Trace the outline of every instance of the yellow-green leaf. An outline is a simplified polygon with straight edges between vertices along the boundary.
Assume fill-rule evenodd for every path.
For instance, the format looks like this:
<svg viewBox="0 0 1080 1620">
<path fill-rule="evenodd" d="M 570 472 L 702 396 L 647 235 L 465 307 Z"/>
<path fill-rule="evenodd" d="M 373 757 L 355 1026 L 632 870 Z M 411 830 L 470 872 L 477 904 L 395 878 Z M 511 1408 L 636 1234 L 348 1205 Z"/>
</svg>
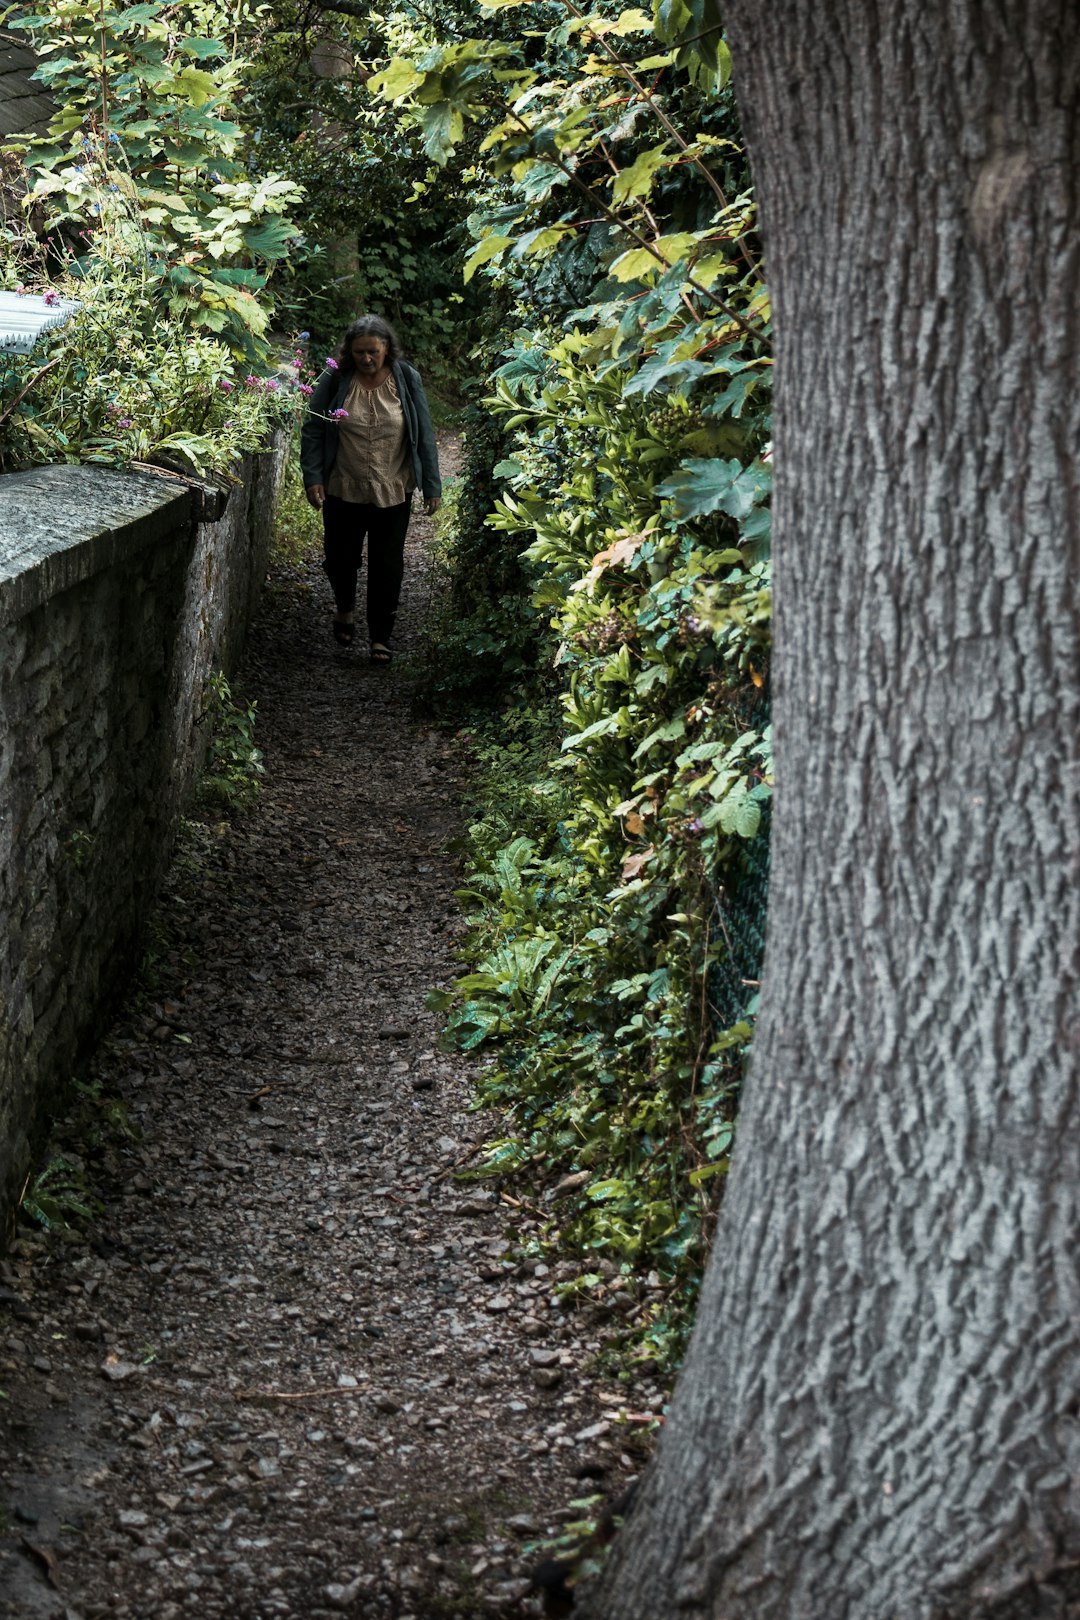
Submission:
<svg viewBox="0 0 1080 1620">
<path fill-rule="evenodd" d="M 641 32 L 651 32 L 653 26 L 651 18 L 640 8 L 630 8 L 619 15 L 618 19 L 609 20 L 593 16 L 586 19 L 587 27 L 598 36 L 610 35 L 621 36 Z"/>
<path fill-rule="evenodd" d="M 197 68 L 186 66 L 175 76 L 174 87 L 181 97 L 196 107 L 201 107 L 217 93 L 217 86 L 213 76 Z"/>
<path fill-rule="evenodd" d="M 465 283 L 469 282 L 476 270 L 484 264 L 497 257 L 508 247 L 513 244 L 515 238 L 494 234 L 486 237 L 478 243 L 469 255 L 465 263 L 463 277 Z"/>
<path fill-rule="evenodd" d="M 423 83 L 425 75 L 417 70 L 410 61 L 396 57 L 385 70 L 372 76 L 368 81 L 367 88 L 375 94 L 388 101 L 400 101 L 408 96 Z"/>
<path fill-rule="evenodd" d="M 655 272 L 662 267 L 655 255 L 644 249 L 632 249 L 621 255 L 611 264 L 610 273 L 619 283 L 640 279 L 650 272 Z"/>
<path fill-rule="evenodd" d="M 640 153 L 631 165 L 616 176 L 612 190 L 612 201 L 616 206 L 626 203 L 631 197 L 646 197 L 650 192 L 656 172 L 671 161 L 666 143 Z"/>
</svg>

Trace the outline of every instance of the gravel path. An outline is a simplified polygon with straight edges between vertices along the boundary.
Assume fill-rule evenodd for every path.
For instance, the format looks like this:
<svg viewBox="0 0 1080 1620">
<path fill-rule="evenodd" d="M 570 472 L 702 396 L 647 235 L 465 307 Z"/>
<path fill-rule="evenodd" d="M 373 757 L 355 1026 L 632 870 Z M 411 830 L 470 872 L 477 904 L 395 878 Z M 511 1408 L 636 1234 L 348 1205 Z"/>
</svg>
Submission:
<svg viewBox="0 0 1080 1620">
<path fill-rule="evenodd" d="M 111 1028 L 86 1078 L 123 1097 L 142 1138 L 122 1146 L 84 1136 L 80 1150 L 107 1210 L 88 1235 L 46 1238 L 22 1226 L 0 1275 L 0 1617 L 317 1620 L 333 1615 L 438 1617 L 545 1612 L 528 1579 L 539 1543 L 576 1514 L 574 1497 L 617 1494 L 641 1462 L 619 1408 L 655 1405 L 659 1391 L 607 1383 L 591 1366 L 604 1326 L 557 1304 L 546 1267 L 514 1261 L 505 1196 L 456 1175 L 487 1122 L 468 1112 L 470 1073 L 461 1059 L 442 1054 L 425 994 L 453 976 L 459 920 L 444 843 L 459 813 L 459 767 L 448 741 L 410 722 L 407 669 L 379 670 L 333 646 L 325 585 L 314 562 L 271 583 L 236 689 L 258 699 L 258 736 L 268 771 L 257 810 L 231 826 L 197 830 L 163 900 L 157 981 Z M 414 643 L 423 601 L 425 521 L 414 523 L 399 648 Z"/>
</svg>

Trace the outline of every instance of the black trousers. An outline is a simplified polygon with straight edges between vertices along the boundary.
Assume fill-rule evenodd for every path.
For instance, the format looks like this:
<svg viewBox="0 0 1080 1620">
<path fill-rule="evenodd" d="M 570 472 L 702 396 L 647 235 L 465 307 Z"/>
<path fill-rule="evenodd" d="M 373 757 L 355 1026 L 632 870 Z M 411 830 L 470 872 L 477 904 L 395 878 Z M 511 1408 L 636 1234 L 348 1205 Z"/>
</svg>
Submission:
<svg viewBox="0 0 1080 1620">
<path fill-rule="evenodd" d="M 324 569 L 332 588 L 339 615 L 355 610 L 357 591 L 357 577 L 363 558 L 364 539 L 368 544 L 366 610 L 370 641 L 388 643 L 393 630 L 404 571 L 404 546 L 411 513 L 411 497 L 399 505 L 382 509 L 371 504 L 350 502 L 328 494 L 323 507 L 324 541 Z"/>
</svg>

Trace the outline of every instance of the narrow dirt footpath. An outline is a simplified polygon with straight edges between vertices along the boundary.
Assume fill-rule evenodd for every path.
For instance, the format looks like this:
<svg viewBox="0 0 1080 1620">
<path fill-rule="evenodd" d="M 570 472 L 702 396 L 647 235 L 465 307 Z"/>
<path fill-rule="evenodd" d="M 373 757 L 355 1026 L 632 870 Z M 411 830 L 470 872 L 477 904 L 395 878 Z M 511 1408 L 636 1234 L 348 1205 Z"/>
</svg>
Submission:
<svg viewBox="0 0 1080 1620">
<path fill-rule="evenodd" d="M 409 721 L 409 676 L 333 647 L 325 587 L 316 563 L 270 587 L 236 689 L 258 700 L 258 736 L 268 771 L 257 810 L 228 828 L 203 828 L 169 886 L 156 988 L 120 1017 L 85 1078 L 123 1096 L 142 1137 L 120 1150 L 84 1137 L 83 1158 L 108 1207 L 88 1235 L 47 1238 L 23 1227 L 0 1273 L 0 1616 L 22 1619 L 319 1620 L 334 1615 L 440 1617 L 543 1612 L 526 1579 L 534 1543 L 557 1529 L 574 1497 L 616 1493 L 639 1463 L 617 1410 L 657 1399 L 648 1385 L 623 1391 L 589 1369 L 602 1329 L 557 1303 L 546 1267 L 508 1259 L 505 1200 L 455 1176 L 484 1125 L 468 1113 L 469 1069 L 438 1050 L 438 1021 L 424 997 L 454 974 L 455 872 L 442 848 L 455 818 L 455 762 L 448 743 Z M 415 522 L 398 647 L 414 646 L 423 593 L 425 521 Z"/>
</svg>

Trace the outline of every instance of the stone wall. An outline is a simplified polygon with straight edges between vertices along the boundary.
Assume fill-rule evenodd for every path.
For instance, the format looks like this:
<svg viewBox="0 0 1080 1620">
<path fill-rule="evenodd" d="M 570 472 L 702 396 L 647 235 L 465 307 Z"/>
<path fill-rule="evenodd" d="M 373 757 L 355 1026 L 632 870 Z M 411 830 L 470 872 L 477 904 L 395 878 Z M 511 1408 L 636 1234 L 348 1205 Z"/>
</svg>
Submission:
<svg viewBox="0 0 1080 1620">
<path fill-rule="evenodd" d="M 54 1098 L 130 977 L 139 939 L 169 859 L 179 816 L 200 765 L 205 739 L 200 714 L 209 673 L 234 668 L 265 569 L 282 457 L 280 449 L 249 461 L 219 523 L 197 523 L 192 492 L 148 474 L 126 474 L 84 466 L 49 467 L 0 477 L 0 1014 L 0 1213 L 6 1222 L 30 1164 L 33 1142 Z"/>
</svg>

